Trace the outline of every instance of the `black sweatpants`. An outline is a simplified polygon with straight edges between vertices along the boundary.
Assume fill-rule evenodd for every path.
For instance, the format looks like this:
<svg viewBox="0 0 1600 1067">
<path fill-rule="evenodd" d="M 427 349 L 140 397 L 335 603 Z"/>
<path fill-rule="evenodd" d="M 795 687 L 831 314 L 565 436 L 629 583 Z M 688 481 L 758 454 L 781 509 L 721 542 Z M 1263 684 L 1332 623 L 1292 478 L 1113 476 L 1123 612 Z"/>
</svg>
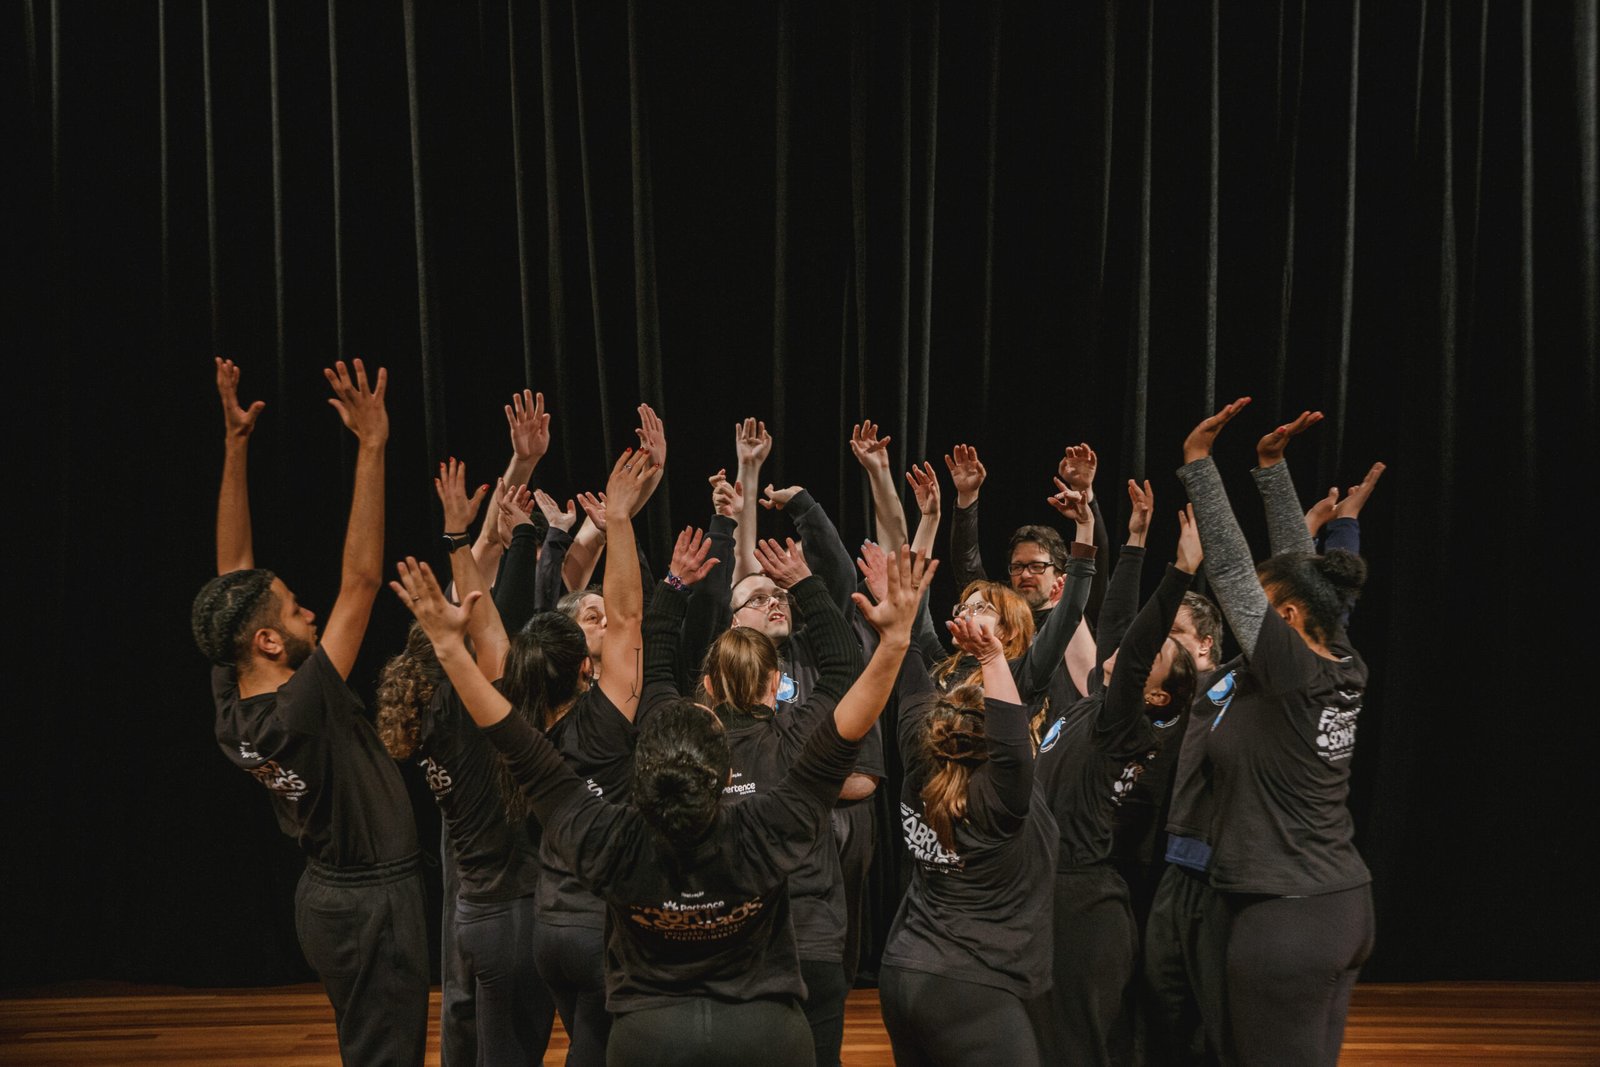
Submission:
<svg viewBox="0 0 1600 1067">
<path fill-rule="evenodd" d="M 1226 1041 L 1226 995 L 1227 909 L 1220 895 L 1211 889 L 1204 875 L 1170 864 L 1158 884 L 1144 936 L 1143 1012 L 1145 1049 L 1149 1063 L 1189 1067 L 1222 1063 Z"/>
<path fill-rule="evenodd" d="M 1053 988 L 1029 1004 L 1044 1062 L 1080 1065 L 1122 1065 L 1132 1063 L 1131 985 L 1138 942 L 1126 885 L 1109 863 L 1061 870 L 1055 874 Z"/>
<path fill-rule="evenodd" d="M 441 871 L 443 887 L 441 910 L 441 948 L 440 1067 L 475 1067 L 477 1060 L 477 1029 L 475 984 L 464 973 L 464 966 L 456 940 L 455 923 L 455 906 L 459 885 L 459 871 L 448 837 L 448 827 L 441 826 Z"/>
<path fill-rule="evenodd" d="M 296 891 L 296 931 L 306 959 L 319 976 L 334 1009 L 341 1060 L 347 1064 L 422 1064 L 426 1037 L 430 972 L 423 887 L 416 856 L 405 860 L 367 868 L 331 868 L 309 861 Z"/>
<path fill-rule="evenodd" d="M 1337 892 L 1303 897 L 1266 897 L 1223 893 L 1231 916 L 1226 965 L 1228 1007 L 1234 1051 L 1241 1066 L 1286 1064 L 1337 1065 L 1351 993 L 1360 968 L 1370 955 L 1375 940 L 1375 922 L 1370 885 Z"/>
<path fill-rule="evenodd" d="M 535 959 L 538 971 L 554 1000 L 570 1042 L 566 1061 L 567 1067 L 600 1067 L 607 1062 L 607 1041 L 614 1019 L 605 1009 L 604 934 L 602 930 L 576 926 L 560 926 L 540 921 L 534 928 Z"/>
<path fill-rule="evenodd" d="M 876 824 L 873 797 L 842 803 L 831 812 L 831 824 L 839 854 L 847 915 L 843 968 L 847 988 L 853 987 L 860 963 L 863 930 L 867 916 L 869 873 L 876 842 Z"/>
<path fill-rule="evenodd" d="M 627 1012 L 616 1017 L 611 1033 L 606 1062 L 613 1067 L 753 1067 L 811 1067 L 812 1051 L 804 1015 L 793 1001 L 760 1000 L 735 1004 L 688 995 L 672 1005 Z"/>
<path fill-rule="evenodd" d="M 846 983 L 844 970 L 840 961 L 817 961 L 801 959 L 800 964 L 801 976 L 807 987 L 807 998 L 801 1007 L 811 1031 L 817 1067 L 839 1067 L 844 1021 L 845 1002 L 849 987 Z"/>
<path fill-rule="evenodd" d="M 486 1064 L 528 1064 L 542 1061 L 551 1033 L 555 1011 L 554 1002 L 536 968 L 533 949 L 536 911 L 532 896 L 502 902 L 478 903 L 457 899 L 453 917 L 459 954 L 465 980 L 473 986 L 476 1009 L 476 1041 L 478 1062 Z"/>
<path fill-rule="evenodd" d="M 880 970 L 879 981 L 882 1013 L 897 1067 L 966 1067 L 973 1064 L 1005 1064 L 1009 1067 L 1039 1067 L 1040 1054 L 1023 1000 L 1010 992 L 989 986 L 901 968 L 886 964 Z"/>
</svg>

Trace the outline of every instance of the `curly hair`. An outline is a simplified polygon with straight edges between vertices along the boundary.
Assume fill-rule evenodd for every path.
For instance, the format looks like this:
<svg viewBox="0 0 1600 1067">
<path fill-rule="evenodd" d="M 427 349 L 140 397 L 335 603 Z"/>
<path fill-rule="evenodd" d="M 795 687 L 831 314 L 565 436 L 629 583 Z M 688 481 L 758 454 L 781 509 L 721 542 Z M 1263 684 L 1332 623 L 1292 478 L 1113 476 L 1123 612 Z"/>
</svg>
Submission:
<svg viewBox="0 0 1600 1067">
<path fill-rule="evenodd" d="M 388 661 L 380 671 L 376 695 L 376 730 L 387 752 L 396 760 L 408 758 L 415 752 L 420 740 L 419 712 L 432 700 L 444 676 L 433 647 L 419 623 L 414 622 L 408 630 L 406 648 Z"/>
<path fill-rule="evenodd" d="M 682 698 L 654 711 L 640 728 L 634 759 L 632 802 L 650 824 L 675 850 L 683 851 L 702 839 L 712 824 L 731 766 L 731 755 L 726 735 L 715 715 L 702 706 Z"/>
<path fill-rule="evenodd" d="M 1336 549 L 1322 555 L 1307 553 L 1283 553 L 1269 558 L 1257 566 L 1257 576 L 1272 602 L 1284 600 L 1299 606 L 1306 617 L 1306 631 L 1315 640 L 1326 644 L 1342 629 L 1342 620 L 1358 599 L 1366 578 L 1366 566 L 1361 557 L 1346 550 Z"/>
<path fill-rule="evenodd" d="M 962 685 L 933 705 L 925 724 L 922 744 L 924 756 L 936 767 L 920 791 L 924 818 L 945 849 L 955 852 L 954 827 L 967 813 L 968 791 L 973 771 L 988 760 L 981 689 L 971 685 Z"/>
</svg>

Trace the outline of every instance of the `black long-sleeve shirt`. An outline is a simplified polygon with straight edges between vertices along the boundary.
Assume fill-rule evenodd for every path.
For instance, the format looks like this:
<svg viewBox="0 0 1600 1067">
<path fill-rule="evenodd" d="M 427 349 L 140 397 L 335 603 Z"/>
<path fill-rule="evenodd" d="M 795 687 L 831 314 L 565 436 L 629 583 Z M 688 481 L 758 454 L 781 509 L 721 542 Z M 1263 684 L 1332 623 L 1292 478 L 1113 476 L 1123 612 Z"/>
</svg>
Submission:
<svg viewBox="0 0 1600 1067">
<path fill-rule="evenodd" d="M 543 736 L 513 714 L 485 732 L 504 756 L 545 829 L 546 841 L 585 884 L 606 900 L 608 910 L 606 966 L 607 1010 L 618 1013 L 670 1004 L 687 995 L 741 1002 L 770 997 L 804 999 L 784 880 L 802 864 L 854 762 L 856 745 L 841 739 L 831 714 L 820 721 L 789 773 L 770 791 L 738 804 L 720 804 L 707 835 L 689 851 L 676 851 L 633 807 L 604 803 L 590 792 Z"/>
</svg>

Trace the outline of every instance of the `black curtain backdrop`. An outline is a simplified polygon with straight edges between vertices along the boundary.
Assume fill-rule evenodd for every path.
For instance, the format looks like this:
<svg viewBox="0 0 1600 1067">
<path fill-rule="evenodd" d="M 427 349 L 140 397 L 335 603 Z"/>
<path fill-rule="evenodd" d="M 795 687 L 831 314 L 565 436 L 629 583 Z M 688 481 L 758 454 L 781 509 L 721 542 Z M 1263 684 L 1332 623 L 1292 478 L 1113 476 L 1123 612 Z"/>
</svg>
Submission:
<svg viewBox="0 0 1600 1067">
<path fill-rule="evenodd" d="M 1369 978 L 1600 978 L 1593 884 L 1595 718 L 1590 645 L 1597 335 L 1596 0 L 1110 3 L 845 1 L 667 4 L 602 0 L 19 2 L 4 31 L 8 437 L 13 458 L 8 725 L 0 983 L 14 986 L 88 977 L 205 985 L 304 979 L 290 914 L 298 856 L 276 831 L 261 789 L 214 750 L 206 667 L 188 637 L 189 602 L 210 572 L 220 432 L 211 355 L 244 365 L 243 398 L 268 401 L 251 457 L 258 555 L 324 615 L 335 591 L 354 449 L 326 402 L 320 367 L 356 355 L 391 369 L 388 555 L 433 552 L 439 523 L 430 464 L 453 454 L 490 479 L 507 458 L 501 404 L 524 383 L 545 392 L 554 413 L 554 448 L 535 477 L 559 497 L 599 486 L 645 398 L 669 426 L 671 475 L 641 528 L 661 568 L 671 529 L 709 514 L 705 476 L 734 462 L 730 428 L 743 415 L 763 417 L 778 437 L 767 478 L 810 486 L 852 541 L 870 532 L 865 485 L 843 442 L 862 415 L 884 424 L 898 466 L 974 442 L 991 472 L 981 499 L 992 570 L 1014 525 L 1055 518 L 1043 502 L 1063 444 L 1093 442 L 1114 538 L 1126 522 L 1121 478 L 1150 476 L 1159 502 L 1154 558 L 1173 546 L 1180 439 L 1214 404 L 1248 392 L 1257 398 L 1218 452 L 1247 530 L 1265 548 L 1248 470 L 1255 436 L 1305 407 L 1330 417 L 1290 452 L 1303 498 L 1354 482 L 1374 459 L 1391 466 L 1361 524 L 1372 577 L 1352 630 L 1373 671 L 1350 802 L 1375 879 L 1380 935 Z M 369 694 L 380 662 L 401 645 L 406 613 L 384 593 L 352 682 Z M 437 841 L 435 808 L 413 782 L 423 841 Z"/>
</svg>

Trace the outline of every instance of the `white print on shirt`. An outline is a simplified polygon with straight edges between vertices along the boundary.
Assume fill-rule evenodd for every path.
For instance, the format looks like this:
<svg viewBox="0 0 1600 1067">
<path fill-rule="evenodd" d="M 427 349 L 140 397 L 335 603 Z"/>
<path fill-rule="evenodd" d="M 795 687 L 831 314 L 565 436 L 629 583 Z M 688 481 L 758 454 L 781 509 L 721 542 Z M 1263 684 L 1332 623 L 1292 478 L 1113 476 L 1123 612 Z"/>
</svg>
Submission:
<svg viewBox="0 0 1600 1067">
<path fill-rule="evenodd" d="M 936 832 L 922 820 L 921 814 L 903 801 L 901 807 L 903 833 L 908 849 L 916 860 L 929 870 L 943 873 L 964 870 L 964 862 L 959 855 L 947 849 L 940 843 Z"/>
<path fill-rule="evenodd" d="M 1155 757 L 1157 751 L 1153 750 L 1144 756 L 1130 762 L 1124 767 L 1118 780 L 1113 785 L 1113 802 L 1118 805 L 1131 793 L 1140 778 L 1145 771 L 1148 762 Z"/>
<path fill-rule="evenodd" d="M 629 905 L 630 921 L 671 941 L 686 942 L 722 940 L 736 935 L 763 910 L 764 904 L 759 896 L 729 908 L 726 901 L 718 900 L 704 903 L 688 904 L 673 900 L 664 901 L 659 907 Z"/>
<path fill-rule="evenodd" d="M 724 794 L 741 795 L 754 795 L 757 790 L 757 784 L 753 782 L 741 782 L 737 781 L 745 776 L 740 772 L 733 771 L 731 775 L 733 781 L 723 789 Z"/>
<path fill-rule="evenodd" d="M 453 780 L 447 769 L 430 757 L 423 757 L 418 761 L 425 774 L 428 787 L 436 798 L 441 798 L 449 794 L 453 788 Z"/>
<path fill-rule="evenodd" d="M 260 760 L 263 758 L 253 747 L 249 742 L 241 741 L 238 746 L 241 757 L 247 760 Z"/>
<path fill-rule="evenodd" d="M 308 786 L 295 771 L 282 768 L 276 761 L 268 760 L 258 767 L 246 771 L 254 777 L 267 789 L 286 801 L 299 801 L 308 791 Z"/>
<path fill-rule="evenodd" d="M 600 797 L 604 795 L 604 789 L 592 778 L 586 778 L 585 783 L 588 790 L 595 796 Z"/>
<path fill-rule="evenodd" d="M 1357 721 L 1362 705 L 1360 692 L 1339 690 L 1336 694 L 1342 706 L 1325 706 L 1320 713 L 1316 743 L 1319 755 L 1327 762 L 1336 762 L 1349 758 L 1352 754 L 1356 743 Z"/>
</svg>

